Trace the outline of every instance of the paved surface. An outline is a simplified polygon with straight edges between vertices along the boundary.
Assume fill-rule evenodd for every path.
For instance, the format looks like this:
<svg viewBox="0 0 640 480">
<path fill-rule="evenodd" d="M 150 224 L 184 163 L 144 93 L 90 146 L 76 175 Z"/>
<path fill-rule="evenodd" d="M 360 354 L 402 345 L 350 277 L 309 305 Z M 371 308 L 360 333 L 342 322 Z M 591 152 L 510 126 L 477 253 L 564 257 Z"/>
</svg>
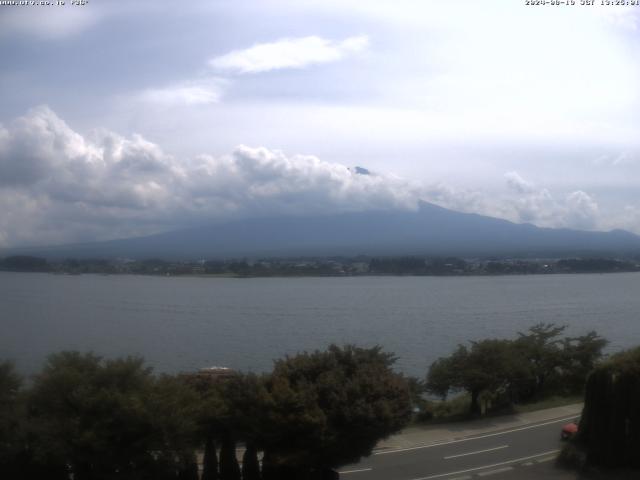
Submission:
<svg viewBox="0 0 640 480">
<path fill-rule="evenodd" d="M 504 479 L 517 477 L 521 480 L 529 473 L 535 475 L 546 469 L 547 473 L 557 473 L 560 480 L 576 478 L 574 474 L 556 470 L 552 463 L 562 445 L 559 438 L 561 426 L 578 417 L 583 405 L 578 404 L 529 413 L 484 419 L 474 421 L 426 427 L 413 427 L 380 443 L 374 454 L 358 463 L 341 469 L 341 478 L 348 480 L 466 480 L 478 478 L 492 477 Z"/>
</svg>

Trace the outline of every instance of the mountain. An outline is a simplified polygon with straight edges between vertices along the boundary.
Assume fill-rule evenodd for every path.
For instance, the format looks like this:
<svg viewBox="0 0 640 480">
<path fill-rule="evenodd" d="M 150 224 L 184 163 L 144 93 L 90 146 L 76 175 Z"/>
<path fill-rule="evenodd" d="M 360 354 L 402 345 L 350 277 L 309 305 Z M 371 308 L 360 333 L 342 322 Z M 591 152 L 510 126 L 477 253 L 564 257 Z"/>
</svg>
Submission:
<svg viewBox="0 0 640 480">
<path fill-rule="evenodd" d="M 595 232 L 560 229 L 541 228 L 530 224 L 516 224 L 508 221 L 480 215 L 456 212 L 428 203 L 422 203 L 417 211 L 374 211 L 311 217 L 287 216 L 238 220 L 148 236 L 110 241 L 51 247 L 16 249 L 4 254 L 27 254 L 58 258 L 105 258 L 109 257 L 182 259 L 279 256 L 388 255 L 537 256 L 557 257 L 579 255 L 640 253 L 640 237 L 625 231 Z"/>
</svg>

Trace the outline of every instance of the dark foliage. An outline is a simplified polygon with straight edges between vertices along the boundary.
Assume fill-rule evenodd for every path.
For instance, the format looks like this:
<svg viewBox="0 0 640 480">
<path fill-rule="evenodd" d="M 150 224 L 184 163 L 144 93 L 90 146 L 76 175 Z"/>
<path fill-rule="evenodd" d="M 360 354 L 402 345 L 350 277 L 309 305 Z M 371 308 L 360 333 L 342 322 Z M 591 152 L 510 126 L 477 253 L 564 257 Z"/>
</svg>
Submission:
<svg viewBox="0 0 640 480">
<path fill-rule="evenodd" d="M 408 422 L 411 412 L 409 389 L 405 378 L 390 370 L 395 358 L 378 348 L 366 349 L 349 346 L 342 348 L 332 345 L 327 351 L 301 354 L 276 362 L 274 370 L 267 383 L 269 393 L 268 418 L 271 428 L 266 429 L 266 435 L 263 439 L 269 462 L 273 465 L 320 470 L 353 462 L 370 453 L 379 440 L 399 430 Z"/>
<path fill-rule="evenodd" d="M 490 339 L 474 342 L 469 347 L 461 345 L 449 356 L 438 359 L 431 366 L 427 375 L 426 390 L 445 399 L 450 392 L 467 391 L 471 397 L 470 412 L 473 416 L 482 413 L 481 396 L 496 409 L 516 403 L 543 398 L 550 395 L 567 395 L 581 393 L 588 374 L 602 357 L 602 351 L 607 342 L 595 332 L 590 332 L 583 336 L 560 338 L 566 327 L 551 324 L 537 324 L 514 340 Z"/>
<path fill-rule="evenodd" d="M 120 478 L 141 478 L 150 471 L 169 478 L 177 471 L 186 479 L 191 471 L 196 427 L 194 413 L 195 395 L 171 377 L 154 378 L 141 359 L 129 358 L 105 361 L 95 355 L 64 352 L 50 357 L 43 371 L 36 377 L 28 399 L 30 435 L 29 453 L 33 463 L 54 471 L 63 470 L 68 465 L 76 480 L 110 478 L 117 473 Z"/>
<path fill-rule="evenodd" d="M 50 270 L 50 267 L 48 263 L 44 258 L 22 255 L 12 256 L 6 258 L 0 262 L 0 269 L 18 272 L 46 272 Z"/>
<path fill-rule="evenodd" d="M 586 449 L 588 462 L 592 464 L 614 467 L 640 467 L 640 347 L 613 356 L 604 364 L 598 367 L 589 375 L 586 388 L 585 404 L 580 423 L 578 441 Z"/>
<path fill-rule="evenodd" d="M 242 480 L 260 480 L 260 468 L 258 458 L 258 451 L 255 444 L 252 442 L 247 443 L 245 452 L 243 456 L 242 469 Z"/>
<path fill-rule="evenodd" d="M 205 446 L 203 460 L 203 465 L 202 480 L 219 480 L 218 469 L 218 465 L 216 449 L 216 444 L 213 435 L 206 435 Z"/>
</svg>

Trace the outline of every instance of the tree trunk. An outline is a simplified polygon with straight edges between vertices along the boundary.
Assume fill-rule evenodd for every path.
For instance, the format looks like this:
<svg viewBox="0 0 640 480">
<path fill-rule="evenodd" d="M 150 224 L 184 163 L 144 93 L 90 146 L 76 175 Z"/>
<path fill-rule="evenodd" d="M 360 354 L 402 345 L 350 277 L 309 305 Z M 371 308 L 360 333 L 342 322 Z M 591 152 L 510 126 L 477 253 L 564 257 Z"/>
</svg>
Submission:
<svg viewBox="0 0 640 480">
<path fill-rule="evenodd" d="M 198 471 L 197 460 L 195 454 L 185 456 L 180 463 L 180 469 L 178 475 L 178 480 L 198 480 Z"/>
<path fill-rule="evenodd" d="M 263 456 L 262 465 L 262 480 L 278 480 L 277 472 L 273 463 L 273 455 L 269 451 L 265 451 Z"/>
<path fill-rule="evenodd" d="M 246 449 L 243 457 L 242 474 L 242 480 L 261 480 L 259 462 L 257 456 L 257 448 L 253 442 L 247 442 Z"/>
<path fill-rule="evenodd" d="M 203 467 L 202 480 L 219 480 L 218 469 L 218 462 L 216 450 L 216 446 L 215 441 L 212 435 L 208 435 L 205 445 L 205 448 L 203 462 Z"/>
<path fill-rule="evenodd" d="M 479 398 L 480 390 L 476 389 L 472 390 L 471 391 L 471 395 L 470 414 L 476 416 L 474 415 L 479 415 L 481 414 L 481 410 L 479 402 Z"/>
<path fill-rule="evenodd" d="M 231 434 L 227 433 L 223 438 L 220 455 L 220 480 L 241 480 L 241 475 L 240 468 L 237 461 L 236 454 L 236 444 Z"/>
</svg>

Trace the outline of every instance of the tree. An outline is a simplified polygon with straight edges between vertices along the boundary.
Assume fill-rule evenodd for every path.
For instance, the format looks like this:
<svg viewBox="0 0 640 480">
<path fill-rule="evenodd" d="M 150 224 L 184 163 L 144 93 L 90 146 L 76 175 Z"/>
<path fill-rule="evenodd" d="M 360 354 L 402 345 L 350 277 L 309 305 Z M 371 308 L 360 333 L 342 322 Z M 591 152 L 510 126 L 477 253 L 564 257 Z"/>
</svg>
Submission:
<svg viewBox="0 0 640 480">
<path fill-rule="evenodd" d="M 561 347 L 563 341 L 559 338 L 567 326 L 558 326 L 552 323 L 539 323 L 530 328 L 527 333 L 518 333 L 519 337 L 516 341 L 518 349 L 525 358 L 529 368 L 529 380 L 521 385 L 520 395 L 527 399 L 543 395 L 548 383 L 559 378 L 560 370 L 565 356 Z"/>
<path fill-rule="evenodd" d="M 562 363 L 562 381 L 568 393 L 574 393 L 581 392 L 584 387 L 588 374 L 594 369 L 603 356 L 602 351 L 609 341 L 599 336 L 595 331 L 591 331 L 582 336 L 563 339 L 562 346 L 562 350 L 564 355 Z"/>
<path fill-rule="evenodd" d="M 380 347 L 365 349 L 349 345 L 342 348 L 332 344 L 327 351 L 300 354 L 277 361 L 266 383 L 269 399 L 266 412 L 268 427 L 262 440 L 265 450 L 265 457 L 263 461 L 265 478 L 277 471 L 280 478 L 320 478 L 327 470 L 359 460 L 363 456 L 369 455 L 377 442 L 405 426 L 411 415 L 410 395 L 405 378 L 392 371 L 391 367 L 395 360 L 393 356 L 382 351 Z"/>
<path fill-rule="evenodd" d="M 24 380 L 16 373 L 13 363 L 0 361 L 0 478 L 17 478 L 22 466 L 21 461 L 24 454 L 25 433 L 24 412 L 23 403 L 21 397 L 21 387 Z"/>
<path fill-rule="evenodd" d="M 240 478 L 240 472 L 235 455 L 235 442 L 239 440 L 245 443 L 245 451 L 243 458 L 242 479 L 247 480 L 259 477 L 258 447 L 263 443 L 264 433 L 268 426 L 265 421 L 265 413 L 268 403 L 268 395 L 265 385 L 265 379 L 252 374 L 239 374 L 221 384 L 221 393 L 224 400 L 224 410 L 220 417 L 226 438 L 223 438 L 223 448 L 225 440 L 229 445 L 229 449 L 233 451 L 233 456 L 228 454 L 228 478 L 233 480 Z M 221 455 L 221 478 L 223 478 L 222 473 L 222 452 Z"/>
<path fill-rule="evenodd" d="M 188 383 L 195 384 L 202 399 L 202 406 L 199 418 L 202 434 L 205 440 L 205 453 L 203 461 L 203 480 L 221 479 L 226 480 L 238 480 L 242 474 L 235 454 L 237 441 L 244 441 L 247 447 L 245 457 L 248 462 L 258 464 L 256 442 L 261 430 L 261 419 L 264 413 L 265 397 L 266 393 L 259 377 L 249 374 L 234 373 L 223 377 L 212 376 L 208 377 L 204 376 L 187 377 Z M 217 443 L 221 445 L 219 464 L 216 456 L 215 447 Z M 256 459 L 249 459 L 246 455 L 254 455 Z"/>
<path fill-rule="evenodd" d="M 480 396 L 483 392 L 494 394 L 501 392 L 508 392 L 516 380 L 518 375 L 517 369 L 520 364 L 517 360 L 513 342 L 508 340 L 490 339 L 471 343 L 471 348 L 461 345 L 448 357 L 441 358 L 432 364 L 427 377 L 427 389 L 432 393 L 445 398 L 450 391 L 463 390 L 468 392 L 471 396 L 470 413 L 476 415 L 481 413 Z"/>
<path fill-rule="evenodd" d="M 182 478 L 193 478 L 194 465 L 197 474 L 197 464 L 194 453 L 201 443 L 200 428 L 198 421 L 198 416 L 200 412 L 200 397 L 196 391 L 185 384 L 181 378 L 169 375 L 163 375 L 154 379 L 146 398 L 146 409 L 150 419 L 151 433 L 148 446 L 154 453 L 160 452 L 172 465 L 170 469 L 176 469 L 181 472 Z"/>
<path fill-rule="evenodd" d="M 36 377 L 29 397 L 30 421 L 33 426 L 34 440 L 32 446 L 37 463 L 60 469 L 68 465 L 75 479 L 105 479 L 117 474 L 119 478 L 142 478 L 152 472 L 156 478 L 171 477 L 170 472 L 189 472 L 196 424 L 193 416 L 195 395 L 178 384 L 177 380 L 167 377 L 155 378 L 142 359 L 131 357 L 106 361 L 92 354 L 81 354 L 77 352 L 64 352 L 50 356 L 41 373 Z"/>
<path fill-rule="evenodd" d="M 640 467 L 640 346 L 613 356 L 605 363 L 595 368 L 588 378 L 585 393 L 585 402 L 579 428 L 578 443 L 586 449 L 588 461 L 593 464 L 615 467 Z"/>
<path fill-rule="evenodd" d="M 223 435 L 221 446 L 219 467 L 220 471 L 220 480 L 241 480 L 241 471 L 236 456 L 236 441 L 232 431 L 226 431 Z"/>
<path fill-rule="evenodd" d="M 246 444 L 246 448 L 245 452 L 243 456 L 242 469 L 242 480 L 260 480 L 261 477 L 260 472 L 260 467 L 257 455 L 258 453 L 256 444 L 254 442 L 250 442 Z"/>
<path fill-rule="evenodd" d="M 203 458 L 203 465 L 202 480 L 218 480 L 218 465 L 215 440 L 213 435 L 206 435 L 205 442 L 205 448 Z"/>
<path fill-rule="evenodd" d="M 50 270 L 50 266 L 44 258 L 22 255 L 12 256 L 5 258 L 0 264 L 0 268 L 11 271 L 28 272 L 45 272 Z"/>
</svg>

